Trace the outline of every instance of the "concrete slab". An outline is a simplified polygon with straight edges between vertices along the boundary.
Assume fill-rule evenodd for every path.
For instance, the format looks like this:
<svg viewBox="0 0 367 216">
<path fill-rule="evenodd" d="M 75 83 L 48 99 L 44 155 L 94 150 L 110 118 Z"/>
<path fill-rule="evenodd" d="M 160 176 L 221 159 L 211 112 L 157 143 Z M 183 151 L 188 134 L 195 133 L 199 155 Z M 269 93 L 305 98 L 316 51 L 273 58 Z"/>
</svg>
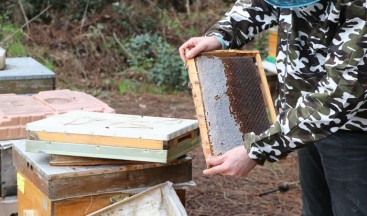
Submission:
<svg viewBox="0 0 367 216">
<path fill-rule="evenodd" d="M 0 74 L 0 80 L 22 80 L 27 79 L 54 78 L 55 76 L 54 72 L 53 72 L 43 65 L 34 59 L 30 57 L 17 57 L 15 58 L 6 58 L 6 70 L 2 71 Z"/>
<path fill-rule="evenodd" d="M 40 91 L 51 90 L 55 89 L 55 74 L 49 69 L 32 58 L 28 57 L 18 57 L 16 58 L 6 58 L 6 65 L 5 69 L 1 71 L 0 76 L 0 94 L 9 93 L 24 94 L 37 93 Z M 0 57 L 1 55 L 1 49 L 0 51 Z M 1 66 L 1 60 L 0 62 L 0 68 Z"/>
</svg>

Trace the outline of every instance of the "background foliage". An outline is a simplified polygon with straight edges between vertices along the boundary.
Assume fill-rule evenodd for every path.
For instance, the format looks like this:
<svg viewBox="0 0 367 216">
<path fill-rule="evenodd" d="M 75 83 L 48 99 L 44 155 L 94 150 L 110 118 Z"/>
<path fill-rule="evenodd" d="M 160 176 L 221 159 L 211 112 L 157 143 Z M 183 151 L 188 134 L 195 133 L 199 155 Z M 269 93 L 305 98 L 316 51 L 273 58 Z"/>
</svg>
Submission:
<svg viewBox="0 0 367 216">
<path fill-rule="evenodd" d="M 95 95 L 101 94 L 106 91 L 116 90 L 122 93 L 133 92 L 145 92 L 158 93 L 182 91 L 187 91 L 188 76 L 179 56 L 177 48 L 190 37 L 203 35 L 207 29 L 219 19 L 230 7 L 234 1 L 224 0 L 220 1 L 208 0 L 138 0 L 134 1 L 122 0 L 67 0 L 63 1 L 53 0 L 3 0 L 0 4 L 0 46 L 6 48 L 9 56 L 31 56 L 56 72 L 58 88 L 81 89 Z"/>
</svg>

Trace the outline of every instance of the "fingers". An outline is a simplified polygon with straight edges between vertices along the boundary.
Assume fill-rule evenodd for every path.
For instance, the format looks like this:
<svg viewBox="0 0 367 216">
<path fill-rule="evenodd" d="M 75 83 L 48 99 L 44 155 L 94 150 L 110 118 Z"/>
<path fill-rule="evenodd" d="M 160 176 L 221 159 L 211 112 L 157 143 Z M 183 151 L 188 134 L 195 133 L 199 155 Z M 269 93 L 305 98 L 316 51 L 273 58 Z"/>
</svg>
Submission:
<svg viewBox="0 0 367 216">
<path fill-rule="evenodd" d="M 186 44 L 187 42 L 183 44 L 179 49 L 180 56 L 183 62 L 186 64 L 186 50 L 188 49 L 188 45 Z"/>
<path fill-rule="evenodd" d="M 183 44 L 181 46 L 179 49 L 180 56 L 183 62 L 186 63 L 187 58 L 187 54 L 186 51 L 194 47 L 195 47 L 196 42 L 197 38 L 192 38 L 190 39 Z"/>
<path fill-rule="evenodd" d="M 223 163 L 225 159 L 223 155 L 221 156 L 214 156 L 207 159 L 206 162 L 208 166 L 215 166 L 219 165 Z"/>
<path fill-rule="evenodd" d="M 204 51 L 205 50 L 205 46 L 204 45 L 199 43 L 200 44 L 196 44 L 198 45 L 194 47 L 188 52 L 187 52 L 185 57 L 188 59 L 194 58 L 196 56 L 200 53 Z"/>
<path fill-rule="evenodd" d="M 195 37 L 191 38 L 182 45 L 179 49 L 181 59 L 186 63 L 187 58 L 188 59 L 193 58 L 203 51 L 208 51 L 216 49 L 220 43 L 217 39 L 210 37 Z M 186 51 L 189 50 L 188 52 Z"/>
<path fill-rule="evenodd" d="M 205 175 L 223 174 L 226 173 L 226 169 L 227 169 L 223 164 L 221 165 L 215 166 L 211 168 L 204 170 L 203 173 Z"/>
<path fill-rule="evenodd" d="M 209 166 L 213 166 L 212 168 L 204 170 L 202 174 L 209 175 L 218 174 L 225 175 L 229 175 L 239 177 L 247 176 L 250 171 L 255 167 L 257 163 L 249 157 L 243 145 L 232 149 L 228 151 L 223 155 L 215 157 L 208 158 L 207 163 Z"/>
</svg>

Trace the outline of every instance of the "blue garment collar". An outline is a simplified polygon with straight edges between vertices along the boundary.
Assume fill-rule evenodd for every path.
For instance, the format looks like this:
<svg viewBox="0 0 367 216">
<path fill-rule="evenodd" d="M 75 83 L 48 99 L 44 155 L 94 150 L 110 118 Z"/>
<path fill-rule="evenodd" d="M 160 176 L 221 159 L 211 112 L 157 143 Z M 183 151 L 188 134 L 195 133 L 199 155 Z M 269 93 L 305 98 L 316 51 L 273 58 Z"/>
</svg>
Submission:
<svg viewBox="0 0 367 216">
<path fill-rule="evenodd" d="M 310 5 L 315 3 L 319 1 L 320 0 L 263 0 L 266 2 L 274 6 L 274 7 L 285 8 L 291 8 L 302 7 Z"/>
</svg>

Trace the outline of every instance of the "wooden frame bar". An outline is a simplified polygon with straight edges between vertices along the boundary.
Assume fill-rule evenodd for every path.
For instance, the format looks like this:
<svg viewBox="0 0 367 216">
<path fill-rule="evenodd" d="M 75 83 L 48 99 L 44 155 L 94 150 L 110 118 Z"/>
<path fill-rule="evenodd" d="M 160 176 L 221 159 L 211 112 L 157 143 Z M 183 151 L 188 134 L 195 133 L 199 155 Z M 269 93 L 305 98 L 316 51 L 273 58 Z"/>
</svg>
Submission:
<svg viewBox="0 0 367 216">
<path fill-rule="evenodd" d="M 210 58 L 215 57 L 240 57 L 253 58 L 256 63 L 259 74 L 261 81 L 261 89 L 265 105 L 268 110 L 268 114 L 271 120 L 270 119 L 269 125 L 276 120 L 276 113 L 268 86 L 265 73 L 260 56 L 259 51 L 249 51 L 227 50 L 221 50 L 219 51 L 205 52 L 196 57 L 197 58 L 189 59 L 187 62 L 189 76 L 192 89 L 192 93 L 198 120 L 199 122 L 199 127 L 201 135 L 202 145 L 203 150 L 205 158 L 207 158 L 213 155 L 212 143 L 209 136 L 210 125 L 208 124 L 206 116 L 207 112 L 204 101 L 200 77 L 196 60 L 199 57 L 205 56 Z"/>
</svg>

